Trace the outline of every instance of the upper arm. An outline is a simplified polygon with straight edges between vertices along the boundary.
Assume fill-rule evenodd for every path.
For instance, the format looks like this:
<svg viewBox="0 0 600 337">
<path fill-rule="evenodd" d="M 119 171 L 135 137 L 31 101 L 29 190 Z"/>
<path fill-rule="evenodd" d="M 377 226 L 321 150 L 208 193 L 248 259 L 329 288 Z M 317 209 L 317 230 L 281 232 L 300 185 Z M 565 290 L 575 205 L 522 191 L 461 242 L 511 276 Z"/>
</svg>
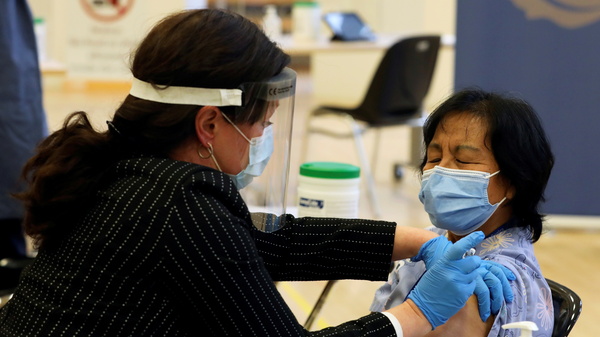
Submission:
<svg viewBox="0 0 600 337">
<path fill-rule="evenodd" d="M 427 337 L 448 336 L 479 337 L 483 337 L 487 336 L 494 322 L 495 316 L 490 316 L 485 323 L 480 319 L 477 297 L 474 295 L 469 298 L 466 304 L 458 313 L 453 316 L 444 324 L 440 326 L 426 335 Z"/>
</svg>

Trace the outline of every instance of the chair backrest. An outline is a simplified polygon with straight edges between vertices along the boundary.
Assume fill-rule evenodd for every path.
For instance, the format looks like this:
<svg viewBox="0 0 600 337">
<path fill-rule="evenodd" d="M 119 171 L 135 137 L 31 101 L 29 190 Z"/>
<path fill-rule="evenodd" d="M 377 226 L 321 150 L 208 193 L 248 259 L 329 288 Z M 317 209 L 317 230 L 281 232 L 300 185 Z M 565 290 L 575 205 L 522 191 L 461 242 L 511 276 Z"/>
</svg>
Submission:
<svg viewBox="0 0 600 337">
<path fill-rule="evenodd" d="M 380 63 L 362 103 L 353 113 L 354 117 L 372 124 L 385 124 L 409 119 L 421 112 L 423 101 L 429 89 L 437 60 L 440 46 L 440 36 L 415 36 L 400 40 L 390 47 L 386 52 Z"/>
<path fill-rule="evenodd" d="M 0 289 L 0 308 L 2 308 L 10 299 L 15 289 Z"/>
<path fill-rule="evenodd" d="M 552 337 L 564 337 L 568 335 L 575 324 L 580 315 L 582 307 L 582 303 L 580 297 L 572 290 L 556 282 L 549 279 L 546 279 L 551 290 L 554 310 L 554 325 Z"/>
</svg>

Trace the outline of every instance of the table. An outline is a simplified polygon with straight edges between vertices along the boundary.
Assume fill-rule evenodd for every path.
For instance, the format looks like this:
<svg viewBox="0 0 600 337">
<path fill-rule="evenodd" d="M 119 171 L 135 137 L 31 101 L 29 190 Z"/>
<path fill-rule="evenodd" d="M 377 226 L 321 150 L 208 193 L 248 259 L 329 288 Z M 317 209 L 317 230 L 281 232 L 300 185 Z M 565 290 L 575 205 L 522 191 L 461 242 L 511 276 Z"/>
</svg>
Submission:
<svg viewBox="0 0 600 337">
<path fill-rule="evenodd" d="M 308 56 L 310 60 L 310 71 L 313 87 L 313 101 L 315 105 L 330 105 L 348 107 L 356 106 L 360 103 L 385 52 L 391 45 L 403 38 L 415 35 L 423 35 L 427 33 L 401 33 L 397 34 L 377 34 L 374 41 L 353 41 L 349 42 L 337 41 L 331 41 L 326 37 L 313 41 L 298 42 L 293 40 L 291 36 L 285 35 L 277 41 L 283 50 L 292 56 Z M 444 34 L 442 38 L 442 48 L 453 48 L 455 41 L 455 35 Z"/>
</svg>

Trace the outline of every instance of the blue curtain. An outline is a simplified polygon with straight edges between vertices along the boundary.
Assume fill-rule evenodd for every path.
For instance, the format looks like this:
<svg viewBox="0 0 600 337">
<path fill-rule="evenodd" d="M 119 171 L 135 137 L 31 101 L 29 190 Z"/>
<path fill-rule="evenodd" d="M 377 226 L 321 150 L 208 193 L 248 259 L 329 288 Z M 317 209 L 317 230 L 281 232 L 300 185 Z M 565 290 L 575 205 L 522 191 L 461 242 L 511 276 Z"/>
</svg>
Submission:
<svg viewBox="0 0 600 337">
<path fill-rule="evenodd" d="M 600 5 L 587 5 L 579 7 L 568 6 L 557 0 L 458 0 L 455 87 L 459 89 L 470 86 L 476 86 L 483 89 L 514 93 L 531 103 L 541 117 L 551 142 L 556 158 L 555 166 L 546 192 L 547 200 L 543 207 L 543 212 L 554 214 L 577 215 L 600 215 Z"/>
</svg>

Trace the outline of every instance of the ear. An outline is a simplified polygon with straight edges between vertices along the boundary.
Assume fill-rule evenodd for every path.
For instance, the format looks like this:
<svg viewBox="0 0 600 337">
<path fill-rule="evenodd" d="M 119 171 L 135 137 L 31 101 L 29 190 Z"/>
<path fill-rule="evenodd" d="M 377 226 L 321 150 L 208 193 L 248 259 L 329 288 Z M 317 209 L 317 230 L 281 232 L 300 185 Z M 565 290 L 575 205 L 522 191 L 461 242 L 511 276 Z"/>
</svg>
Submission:
<svg viewBox="0 0 600 337">
<path fill-rule="evenodd" d="M 215 136 L 215 132 L 216 125 L 220 112 L 218 108 L 214 106 L 206 106 L 197 111 L 195 122 L 195 129 L 197 138 L 204 147 L 208 147 L 208 143 L 212 143 Z"/>
<path fill-rule="evenodd" d="M 502 176 L 502 171 L 500 174 L 502 181 L 505 187 L 505 196 L 508 201 L 512 201 L 514 198 L 516 193 L 516 189 L 514 185 L 510 182 L 508 178 Z"/>
<path fill-rule="evenodd" d="M 507 190 L 506 196 L 507 200 L 511 201 L 515 196 L 516 192 L 516 188 L 511 184 L 510 184 Z"/>
</svg>

